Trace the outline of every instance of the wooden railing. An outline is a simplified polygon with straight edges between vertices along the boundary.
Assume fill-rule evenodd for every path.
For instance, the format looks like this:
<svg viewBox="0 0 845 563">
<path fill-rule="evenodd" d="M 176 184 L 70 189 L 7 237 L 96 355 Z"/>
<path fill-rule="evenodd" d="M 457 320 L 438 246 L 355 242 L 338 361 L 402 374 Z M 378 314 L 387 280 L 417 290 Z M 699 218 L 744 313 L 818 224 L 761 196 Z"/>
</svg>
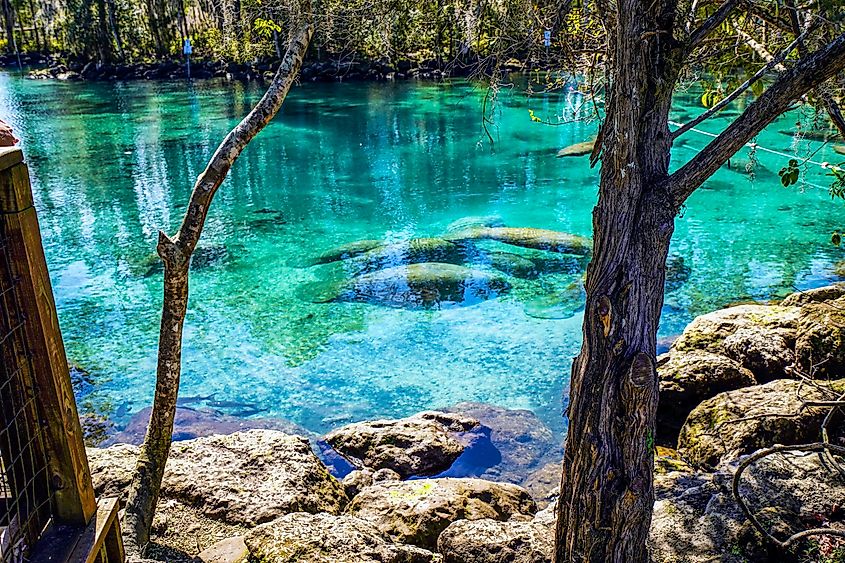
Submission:
<svg viewBox="0 0 845 563">
<path fill-rule="evenodd" d="M 95 498 L 44 252 L 26 164 L 19 148 L 0 148 L 0 361 L 0 471 L 0 563 L 23 561 L 74 561 L 115 563 L 124 559 L 115 499 L 104 499 L 98 504 Z"/>
</svg>

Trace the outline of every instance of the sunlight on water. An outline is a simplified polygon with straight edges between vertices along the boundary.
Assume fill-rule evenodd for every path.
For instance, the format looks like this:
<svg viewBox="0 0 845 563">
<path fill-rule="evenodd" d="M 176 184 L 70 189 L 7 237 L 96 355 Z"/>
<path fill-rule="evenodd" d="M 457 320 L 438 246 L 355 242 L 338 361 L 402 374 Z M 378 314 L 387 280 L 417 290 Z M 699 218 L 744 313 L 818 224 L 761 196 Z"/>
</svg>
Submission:
<svg viewBox="0 0 845 563">
<path fill-rule="evenodd" d="M 497 143 L 491 148 L 480 126 L 482 88 L 465 83 L 309 84 L 295 88 L 281 114 L 246 150 L 216 197 L 194 265 L 191 302 L 185 334 L 183 395 L 214 395 L 226 413 L 286 418 L 318 432 L 356 419 L 401 415 L 470 400 L 532 410 L 559 430 L 568 371 L 580 344 L 583 259 L 486 240 L 446 247 L 436 294 L 425 283 L 403 302 L 417 282 L 406 267 L 385 275 L 374 273 L 405 255 L 410 238 L 445 236 L 480 223 L 551 229 L 589 237 L 598 176 L 584 157 L 554 158 L 559 148 L 590 139 L 597 124 L 582 121 L 554 127 L 531 122 L 529 108 L 545 121 L 577 103 L 570 92 L 525 98 L 518 89 L 501 91 L 492 134 Z M 153 387 L 162 271 L 153 252 L 158 230 L 175 231 L 192 186 L 218 141 L 262 94 L 258 86 L 209 81 L 196 83 L 66 83 L 31 81 L 0 74 L 0 114 L 17 128 L 29 165 L 69 358 L 92 372 L 97 384 L 85 401 L 110 410 L 120 423 L 150 402 Z M 696 315 L 733 302 L 768 299 L 833 280 L 832 266 L 844 256 L 828 242 L 831 232 L 842 227 L 842 202 L 831 202 L 823 169 L 808 164 L 802 186 L 783 189 L 776 174 L 786 159 L 757 150 L 753 182 L 746 172 L 747 149 L 691 199 L 676 227 L 661 337 L 676 335 Z M 758 140 L 761 146 L 807 156 L 819 145 L 791 138 L 795 121 L 811 119 L 795 112 L 774 124 Z M 360 240 L 383 255 L 312 265 L 330 248 Z M 689 158 L 709 140 L 704 134 L 688 133 L 675 148 L 675 165 Z M 684 122 L 701 111 L 695 91 L 679 96 L 672 118 Z M 454 276 L 469 276 L 471 292 L 443 290 Z M 827 146 L 812 158 L 817 161 L 845 161 Z M 700 126 L 716 133 L 735 112 L 725 117 Z M 371 277 L 349 285 L 357 272 Z M 472 303 L 451 306 L 470 295 Z"/>
</svg>

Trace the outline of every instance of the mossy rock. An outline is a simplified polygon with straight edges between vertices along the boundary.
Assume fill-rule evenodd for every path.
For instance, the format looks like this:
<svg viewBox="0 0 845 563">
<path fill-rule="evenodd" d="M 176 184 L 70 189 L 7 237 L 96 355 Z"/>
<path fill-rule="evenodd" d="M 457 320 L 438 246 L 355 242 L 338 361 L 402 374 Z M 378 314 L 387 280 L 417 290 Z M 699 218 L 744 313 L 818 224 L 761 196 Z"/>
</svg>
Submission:
<svg viewBox="0 0 845 563">
<path fill-rule="evenodd" d="M 798 327 L 798 337 L 795 344 L 796 360 L 803 373 L 816 378 L 840 377 L 845 374 L 845 298 L 840 298 L 834 301 L 806 304 L 801 310 L 801 317 Z"/>
<path fill-rule="evenodd" d="M 795 444 L 817 441 L 821 422 L 828 411 L 821 408 L 805 407 L 805 401 L 835 399 L 845 388 L 845 378 L 829 383 L 829 391 L 823 392 L 800 381 L 782 379 L 761 385 L 725 392 L 703 402 L 690 413 L 680 432 L 678 440 L 678 449 L 692 465 L 711 467 L 774 444 Z"/>
<path fill-rule="evenodd" d="M 490 240 L 521 247 L 567 254 L 582 255 L 589 255 L 592 251 L 592 242 L 587 237 L 546 229 L 506 227 L 478 227 L 448 235 L 448 240 L 455 242 L 463 242 L 479 240 Z"/>
<path fill-rule="evenodd" d="M 746 304 L 719 310 L 698 317 L 689 324 L 671 348 L 678 351 L 695 350 L 704 350 L 716 353 L 724 353 L 723 341 L 741 328 L 754 327 L 776 330 L 794 340 L 794 332 L 797 328 L 800 315 L 800 308 L 791 306 L 752 304 Z"/>
</svg>

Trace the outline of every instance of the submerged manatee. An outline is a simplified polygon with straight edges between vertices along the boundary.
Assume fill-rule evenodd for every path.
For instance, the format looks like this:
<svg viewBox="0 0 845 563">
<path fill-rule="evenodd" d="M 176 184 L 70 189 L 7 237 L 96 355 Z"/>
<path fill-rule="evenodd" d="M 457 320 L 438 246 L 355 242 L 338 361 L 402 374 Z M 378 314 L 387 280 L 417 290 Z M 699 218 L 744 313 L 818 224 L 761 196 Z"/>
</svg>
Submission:
<svg viewBox="0 0 845 563">
<path fill-rule="evenodd" d="M 845 155 L 845 145 L 833 145 L 833 151 L 839 154 Z"/>
<path fill-rule="evenodd" d="M 510 289 L 510 284 L 503 276 L 451 264 L 439 263 L 420 263 L 394 267 L 360 276 L 342 284 L 332 300 L 339 301 L 374 303 L 394 307 L 424 307 L 435 306 L 441 303 L 453 303 L 461 305 L 470 305 L 499 296 Z"/>
<path fill-rule="evenodd" d="M 419 238 L 382 246 L 364 253 L 354 259 L 352 263 L 358 274 L 370 273 L 381 269 L 404 265 L 430 262 L 434 263 L 463 264 L 466 260 L 465 251 L 456 243 L 440 238 Z"/>
<path fill-rule="evenodd" d="M 310 265 L 314 265 L 325 264 L 355 257 L 377 248 L 385 245 L 383 240 L 367 239 L 344 244 L 325 251 L 310 262 Z"/>
<path fill-rule="evenodd" d="M 489 215 L 485 216 L 470 216 L 455 220 L 446 227 L 447 232 L 453 232 L 460 231 L 474 227 L 500 227 L 505 225 L 501 217 L 497 215 Z"/>
<path fill-rule="evenodd" d="M 525 314 L 533 318 L 562 320 L 573 316 L 584 308 L 586 300 L 586 295 L 583 286 L 580 282 L 574 282 L 561 291 L 527 301 L 523 307 Z"/>
<path fill-rule="evenodd" d="M 499 251 L 481 251 L 477 257 L 478 263 L 488 265 L 493 268 L 514 277 L 529 279 L 538 277 L 540 272 L 535 262 L 530 259 L 514 253 Z"/>
<path fill-rule="evenodd" d="M 594 148 L 595 142 L 594 140 L 590 140 L 568 146 L 562 149 L 557 152 L 557 157 L 583 156 L 591 154 Z"/>
<path fill-rule="evenodd" d="M 448 241 L 461 242 L 476 240 L 492 240 L 516 246 L 534 249 L 568 254 L 583 255 L 590 255 L 592 244 L 590 239 L 577 235 L 544 229 L 529 228 L 497 227 L 486 228 L 482 227 L 470 229 L 448 236 Z"/>
</svg>

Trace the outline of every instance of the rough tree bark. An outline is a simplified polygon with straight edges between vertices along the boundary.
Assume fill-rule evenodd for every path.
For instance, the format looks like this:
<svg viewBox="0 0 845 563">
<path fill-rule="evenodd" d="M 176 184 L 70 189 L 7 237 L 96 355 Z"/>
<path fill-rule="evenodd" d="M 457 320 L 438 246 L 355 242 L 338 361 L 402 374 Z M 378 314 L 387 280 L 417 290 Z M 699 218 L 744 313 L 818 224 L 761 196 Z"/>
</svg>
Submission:
<svg viewBox="0 0 845 563">
<path fill-rule="evenodd" d="M 620 0 L 616 9 L 604 19 L 612 22 L 608 57 L 608 104 L 600 135 L 602 159 L 598 202 L 593 212 L 594 252 L 586 277 L 587 302 L 584 315 L 582 348 L 572 367 L 568 428 L 555 539 L 555 562 L 634 563 L 648 561 L 647 541 L 654 501 L 653 480 L 653 452 L 658 386 L 655 364 L 656 335 L 664 294 L 665 263 L 676 215 L 687 198 L 729 158 L 800 97 L 845 68 L 845 34 L 784 72 L 766 92 L 689 163 L 670 175 L 668 170 L 672 138 L 667 124 L 671 98 L 682 65 L 693 44 L 703 39 L 726 18 L 731 9 L 719 10 L 684 42 L 675 40 L 675 0 Z"/>
<path fill-rule="evenodd" d="M 297 76 L 313 33 L 310 12 L 307 21 L 293 34 L 286 53 L 269 88 L 254 108 L 222 141 L 204 171 L 198 178 L 192 192 L 187 212 L 177 233 L 172 238 L 160 231 L 157 250 L 164 263 L 164 296 L 160 335 L 155 396 L 150 420 L 129 492 L 124 522 L 126 552 L 135 557 L 141 557 L 147 544 L 166 462 L 170 451 L 181 369 L 182 331 L 187 308 L 190 259 L 200 238 L 209 207 L 216 192 L 233 164 L 246 146 L 278 112 Z"/>
</svg>

